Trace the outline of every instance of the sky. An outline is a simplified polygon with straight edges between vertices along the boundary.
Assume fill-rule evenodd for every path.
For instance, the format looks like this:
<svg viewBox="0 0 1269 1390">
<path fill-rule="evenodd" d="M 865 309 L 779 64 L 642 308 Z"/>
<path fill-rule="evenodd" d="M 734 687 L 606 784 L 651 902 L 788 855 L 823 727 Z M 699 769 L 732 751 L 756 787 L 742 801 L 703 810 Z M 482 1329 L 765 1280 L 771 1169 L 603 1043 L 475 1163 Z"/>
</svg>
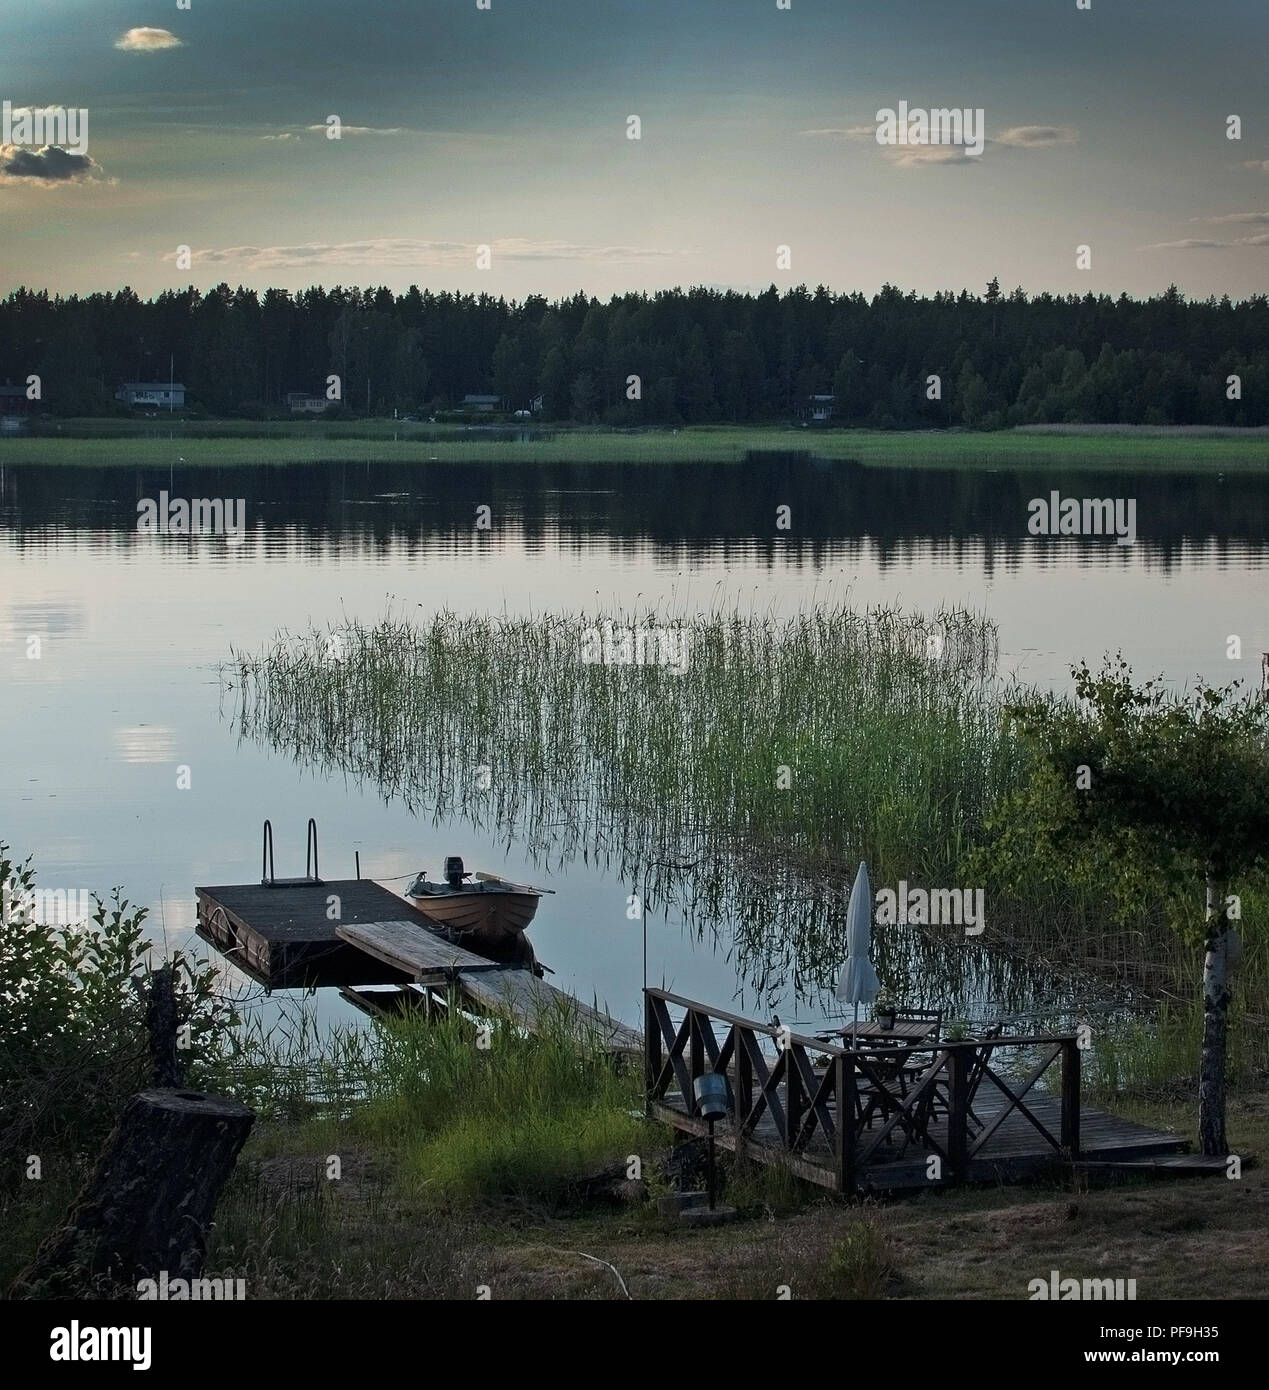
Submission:
<svg viewBox="0 0 1269 1390">
<path fill-rule="evenodd" d="M 1187 295 L 1244 297 L 1269 290 L 1269 4 L 1254 0 L 1004 0 L 868 0 L 602 0 L 342 0 L 150 0 L 0 0 L 0 98 L 15 108 L 58 106 L 87 110 L 87 140 L 82 159 L 12 143 L 0 150 L 0 293 L 25 285 L 64 294 L 132 287 L 144 296 L 181 286 L 382 285 L 553 297 L 702 284 L 749 289 L 804 284 L 872 294 L 886 281 L 917 292 L 982 287 L 991 277 L 1032 291 L 1155 294 L 1174 281 Z M 952 146 L 878 144 L 877 112 L 899 106 L 982 108 L 986 141 L 980 156 Z M 1241 117 L 1241 140 L 1226 138 L 1229 115 Z M 326 138 L 329 116 L 339 117 L 341 139 Z M 628 139 L 629 116 L 641 119 L 641 139 Z M 1090 248 L 1091 268 L 1077 267 L 1077 247 Z"/>
</svg>

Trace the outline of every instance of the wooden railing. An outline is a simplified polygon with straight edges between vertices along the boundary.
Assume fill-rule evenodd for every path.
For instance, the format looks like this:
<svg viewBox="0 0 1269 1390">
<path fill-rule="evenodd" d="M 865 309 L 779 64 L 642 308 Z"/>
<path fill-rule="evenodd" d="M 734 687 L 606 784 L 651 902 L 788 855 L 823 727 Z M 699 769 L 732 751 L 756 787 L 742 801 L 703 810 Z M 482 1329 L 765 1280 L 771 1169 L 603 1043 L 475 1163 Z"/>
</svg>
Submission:
<svg viewBox="0 0 1269 1390">
<path fill-rule="evenodd" d="M 780 1149 L 790 1168 L 840 1191 L 854 1191 L 861 1168 L 875 1161 L 892 1161 L 891 1138 L 901 1137 L 901 1154 L 937 1155 L 944 1181 L 961 1182 L 969 1177 L 974 1159 L 991 1158 L 990 1144 L 1008 1118 L 1016 1113 L 1034 1129 L 1046 1150 L 1069 1162 L 1079 1157 L 1079 1054 L 1075 1035 L 1003 1037 L 899 1047 L 848 1048 L 650 988 L 645 990 L 645 1082 L 648 1113 L 695 1132 L 705 1132 L 706 1122 L 695 1117 L 693 1082 L 705 1073 L 723 1074 L 729 1082 L 730 1122 L 720 1129 L 739 1153 L 759 1144 Z M 1061 1059 L 1060 1123 L 1056 1134 L 1026 1100 L 1056 1060 Z M 1024 1079 L 1006 1078 L 992 1066 L 998 1051 L 1038 1048 L 1039 1056 Z M 755 1134 L 764 1117 L 771 1122 L 760 1141 Z M 670 1007 L 684 1011 L 676 1026 Z M 816 1067 L 816 1058 L 827 1058 L 827 1067 Z M 762 1042 L 775 1045 L 774 1057 Z M 675 1087 L 681 1100 L 671 1103 Z"/>
</svg>

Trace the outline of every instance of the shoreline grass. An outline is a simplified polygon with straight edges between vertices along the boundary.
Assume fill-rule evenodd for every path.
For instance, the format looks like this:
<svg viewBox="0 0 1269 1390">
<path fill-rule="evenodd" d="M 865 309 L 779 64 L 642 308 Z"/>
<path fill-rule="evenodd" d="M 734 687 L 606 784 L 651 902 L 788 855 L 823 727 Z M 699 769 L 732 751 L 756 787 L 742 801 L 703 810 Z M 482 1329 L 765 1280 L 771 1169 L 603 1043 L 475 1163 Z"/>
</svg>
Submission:
<svg viewBox="0 0 1269 1390">
<path fill-rule="evenodd" d="M 1180 473 L 1251 472 L 1269 469 L 1269 434 L 1210 434 L 1042 429 L 976 433 L 963 431 L 891 432 L 783 427 L 697 426 L 675 430 L 622 431 L 568 426 L 547 430 L 548 437 L 514 440 L 495 429 L 464 431 L 443 426 L 403 425 L 391 421 L 290 423 L 225 421 L 149 425 L 120 434 L 112 422 L 66 422 L 66 435 L 0 438 L 0 466 L 130 468 L 277 466 L 330 463 L 470 464 L 521 463 L 655 464 L 692 462 L 744 465 L 754 454 L 803 454 L 830 463 L 851 463 L 866 467 L 959 468 L 970 470 L 1061 468 L 1068 471 L 1157 470 Z"/>
</svg>

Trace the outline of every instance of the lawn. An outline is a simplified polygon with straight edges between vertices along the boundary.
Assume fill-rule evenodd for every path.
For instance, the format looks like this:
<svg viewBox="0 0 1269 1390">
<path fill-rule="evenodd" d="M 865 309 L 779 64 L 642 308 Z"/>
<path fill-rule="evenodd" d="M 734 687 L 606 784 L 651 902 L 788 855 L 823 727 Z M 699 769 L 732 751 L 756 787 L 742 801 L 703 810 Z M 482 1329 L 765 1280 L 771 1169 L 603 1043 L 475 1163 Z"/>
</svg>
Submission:
<svg viewBox="0 0 1269 1390">
<path fill-rule="evenodd" d="M 505 430 L 377 421 L 155 422 L 66 421 L 59 436 L 21 435 L 0 439 L 0 465 L 72 465 L 82 467 L 135 467 L 275 465 L 330 462 L 617 463 L 697 461 L 743 463 L 753 453 L 807 453 L 831 461 L 852 461 L 866 466 L 959 467 L 978 469 L 1060 466 L 1066 469 L 1164 469 L 1178 472 L 1253 471 L 1269 467 L 1269 432 L 1221 436 L 1175 432 L 1060 433 L 1049 430 L 996 432 L 885 432 L 841 429 L 803 429 L 790 426 L 711 426 L 623 431 L 565 426 L 531 439 L 508 438 Z"/>
</svg>

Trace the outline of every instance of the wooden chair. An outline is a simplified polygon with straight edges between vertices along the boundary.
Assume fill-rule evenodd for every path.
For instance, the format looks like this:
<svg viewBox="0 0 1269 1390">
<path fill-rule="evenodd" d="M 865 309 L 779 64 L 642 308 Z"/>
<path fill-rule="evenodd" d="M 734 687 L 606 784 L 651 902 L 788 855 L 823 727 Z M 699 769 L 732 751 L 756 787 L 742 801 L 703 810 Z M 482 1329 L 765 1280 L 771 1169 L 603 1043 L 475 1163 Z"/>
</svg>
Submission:
<svg viewBox="0 0 1269 1390">
<path fill-rule="evenodd" d="M 940 1111 L 945 1118 L 950 1110 L 949 1077 L 941 1061 L 940 1050 L 937 1046 L 932 1049 L 934 1056 L 922 1068 L 909 1068 L 913 1073 L 901 1105 L 913 1091 L 921 1090 L 921 1094 L 905 1118 L 896 1128 L 902 1136 L 900 1158 L 912 1143 L 920 1143 L 928 1134 L 929 1126 L 939 1118 Z M 983 1121 L 974 1113 L 973 1102 L 987 1070 L 992 1050 L 988 1045 L 975 1047 L 971 1057 L 966 1089 L 967 1123 L 971 1135 L 984 1127 Z M 987 1045 L 999 1038 L 1003 1031 L 1003 1022 L 998 1022 L 983 1030 L 977 1039 L 965 1039 Z M 879 1105 L 883 1119 L 893 1112 L 894 1106 Z"/>
<path fill-rule="evenodd" d="M 967 1082 L 967 1120 L 971 1130 L 983 1128 L 983 1123 L 973 1111 L 973 1101 L 980 1086 L 991 1056 L 991 1048 L 979 1047 L 973 1052 Z M 948 1078 L 945 1072 L 932 1089 L 930 1104 L 931 1110 L 930 1119 L 947 1116 L 949 1109 L 949 1097 Z M 990 1043 L 1002 1035 L 1004 1025 L 1002 1021 L 997 1022 L 983 1029 L 977 1038 L 963 1040 Z"/>
<path fill-rule="evenodd" d="M 896 1022 L 905 1021 L 932 1021 L 934 1025 L 933 1035 L 937 1038 L 941 1031 L 944 1014 L 943 1009 L 931 1010 L 906 1007 L 896 1012 Z"/>
<path fill-rule="evenodd" d="M 991 1047 L 981 1047 L 975 1050 L 970 1070 L 967 1089 L 967 1120 L 972 1132 L 983 1128 L 984 1124 L 975 1113 L 973 1109 L 973 1102 L 989 1063 L 992 1053 Z M 979 1041 L 989 1043 L 1001 1038 L 1004 1026 L 1003 1021 L 998 1021 L 982 1031 Z"/>
<path fill-rule="evenodd" d="M 933 1043 L 914 1044 L 911 1051 L 915 1060 L 904 1064 L 901 1080 L 901 1092 L 905 1096 L 913 1082 L 924 1072 L 930 1062 L 926 1054 L 933 1055 L 935 1045 L 940 1041 L 944 1014 L 942 1009 L 932 1010 L 906 1008 L 896 1013 L 896 1024 L 903 1022 L 931 1022 L 933 1026 L 931 1033 Z"/>
<path fill-rule="evenodd" d="M 868 1065 L 875 1080 L 868 1078 L 859 1083 L 860 1093 L 864 1100 L 861 1118 L 864 1128 L 870 1128 L 875 1118 L 886 1118 L 895 1108 L 896 1095 L 900 1105 L 908 1093 L 906 1075 L 910 1065 L 905 1057 L 870 1058 Z M 896 1089 L 890 1088 L 893 1082 Z"/>
</svg>

